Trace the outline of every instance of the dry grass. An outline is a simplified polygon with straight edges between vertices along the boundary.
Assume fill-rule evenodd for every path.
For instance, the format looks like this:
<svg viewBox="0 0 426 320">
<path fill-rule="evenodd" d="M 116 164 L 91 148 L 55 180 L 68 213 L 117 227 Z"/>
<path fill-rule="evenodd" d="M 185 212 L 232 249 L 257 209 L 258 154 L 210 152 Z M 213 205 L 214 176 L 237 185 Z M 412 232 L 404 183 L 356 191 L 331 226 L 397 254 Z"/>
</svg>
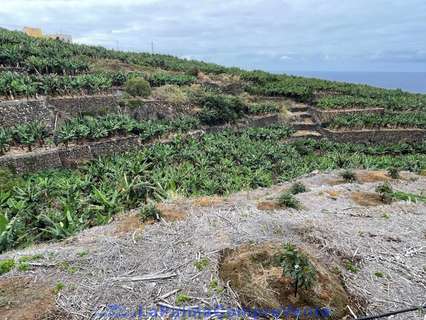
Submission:
<svg viewBox="0 0 426 320">
<path fill-rule="evenodd" d="M 336 200 L 337 200 L 340 195 L 341 197 L 342 191 L 332 190 L 326 190 L 325 192 L 331 199 Z"/>
<path fill-rule="evenodd" d="M 160 216 L 164 218 L 167 221 L 177 221 L 182 220 L 186 217 L 186 213 L 181 210 L 177 205 L 169 204 L 159 204 L 158 203 L 157 208 L 160 212 Z"/>
<path fill-rule="evenodd" d="M 112 59 L 96 59 L 96 60 L 91 66 L 91 70 L 96 71 L 118 72 L 121 71 L 125 72 L 142 71 L 146 70 L 147 68 L 132 64 L 129 64 L 118 60 Z"/>
<path fill-rule="evenodd" d="M 352 192 L 351 197 L 352 200 L 359 205 L 364 206 L 376 206 L 383 205 L 383 203 L 382 199 L 380 195 L 376 193 L 366 192 Z"/>
<path fill-rule="evenodd" d="M 267 211 L 271 211 L 276 210 L 280 208 L 280 206 L 277 202 L 273 201 L 260 201 L 262 202 L 258 202 L 256 206 L 258 210 Z"/>
<path fill-rule="evenodd" d="M 193 205 L 200 207 L 212 207 L 223 203 L 224 201 L 224 199 L 220 197 L 216 196 L 204 196 L 206 197 L 201 197 L 197 198 L 192 201 Z"/>
<path fill-rule="evenodd" d="M 141 222 L 140 217 L 134 214 L 132 215 L 124 215 L 118 219 L 115 234 L 124 234 L 132 232 L 143 229 L 143 225 L 144 226 Z"/>
<path fill-rule="evenodd" d="M 391 180 L 391 178 L 387 175 L 386 171 L 358 171 L 356 174 L 357 180 L 358 182 L 363 183 L 382 182 Z"/>
<path fill-rule="evenodd" d="M 164 85 L 153 90 L 152 95 L 155 99 L 162 100 L 175 104 L 184 104 L 189 102 L 189 98 L 185 90 L 184 90 L 178 86 L 174 85 Z"/>
</svg>

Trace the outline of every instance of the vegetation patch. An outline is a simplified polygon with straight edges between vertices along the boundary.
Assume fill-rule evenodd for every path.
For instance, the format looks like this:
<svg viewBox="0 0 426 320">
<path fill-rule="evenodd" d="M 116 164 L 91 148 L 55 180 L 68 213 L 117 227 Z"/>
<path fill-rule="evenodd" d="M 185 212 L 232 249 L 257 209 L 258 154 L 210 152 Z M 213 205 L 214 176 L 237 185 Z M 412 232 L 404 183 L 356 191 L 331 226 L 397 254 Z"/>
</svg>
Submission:
<svg viewBox="0 0 426 320">
<path fill-rule="evenodd" d="M 311 141 L 303 146 L 303 150 L 299 152 L 300 143 L 277 143 L 292 132 L 287 127 L 276 126 L 268 128 L 243 130 L 239 132 L 227 131 L 182 139 L 179 135 L 167 143 L 158 143 L 132 153 L 102 158 L 76 170 L 60 170 L 36 173 L 21 178 L 0 193 L 0 211 L 6 222 L 6 227 L 0 235 L 0 251 L 20 245 L 56 239 L 63 239 L 84 229 L 109 222 L 113 216 L 125 210 L 141 207 L 145 208 L 147 203 L 163 199 L 170 194 L 176 194 L 184 196 L 219 196 L 242 190 L 270 186 L 275 183 L 290 180 L 315 170 L 327 170 L 334 169 L 343 163 L 349 167 L 387 168 L 391 166 L 396 166 L 404 170 L 419 170 L 425 167 L 426 158 L 414 148 L 401 154 L 383 155 L 384 148 L 367 148 L 362 146 Z M 143 219 L 156 219 L 156 212 L 150 209 L 141 213 Z M 287 200 L 293 203 L 292 194 Z M 203 201 L 208 206 L 210 201 Z M 394 147 L 387 150 L 398 150 Z"/>
<path fill-rule="evenodd" d="M 294 195 L 288 192 L 285 192 L 281 194 L 278 199 L 278 203 L 279 207 L 284 208 L 288 208 L 299 209 L 301 208 L 301 204 L 300 201 L 295 198 Z"/>
<path fill-rule="evenodd" d="M 134 97 L 147 97 L 151 95 L 151 88 L 149 82 L 142 78 L 135 77 L 128 80 L 127 81 L 125 85 L 125 92 Z"/>
<path fill-rule="evenodd" d="M 376 192 L 379 194 L 381 198 L 384 203 L 390 203 L 393 201 L 400 201 L 419 202 L 426 203 L 426 196 L 417 194 L 410 193 L 399 191 L 394 191 L 391 185 L 387 182 L 383 183 L 385 184 L 380 185 L 376 188 Z"/>
</svg>

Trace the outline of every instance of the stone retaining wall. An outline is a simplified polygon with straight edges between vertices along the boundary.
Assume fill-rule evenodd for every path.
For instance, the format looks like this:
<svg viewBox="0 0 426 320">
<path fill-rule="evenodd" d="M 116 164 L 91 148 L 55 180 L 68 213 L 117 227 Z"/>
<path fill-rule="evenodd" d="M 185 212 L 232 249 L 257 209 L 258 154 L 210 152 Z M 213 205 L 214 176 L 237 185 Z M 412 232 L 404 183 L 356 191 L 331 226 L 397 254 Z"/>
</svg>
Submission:
<svg viewBox="0 0 426 320">
<path fill-rule="evenodd" d="M 143 100 L 139 103 L 133 104 L 132 106 L 128 106 L 121 108 L 121 112 L 126 114 L 135 119 L 139 121 L 150 119 L 150 120 L 161 119 L 171 119 L 175 118 L 179 115 L 184 114 L 190 114 L 194 111 L 194 106 L 190 104 L 175 104 L 164 101 L 152 100 Z"/>
<path fill-rule="evenodd" d="M 316 121 L 320 123 L 327 123 L 329 122 L 336 117 L 346 115 L 352 115 L 361 113 L 364 114 L 366 113 L 371 114 L 381 114 L 385 113 L 383 108 L 375 108 L 353 109 L 342 109 L 326 110 L 322 110 L 314 107 L 310 107 L 310 111 Z"/>
<path fill-rule="evenodd" d="M 337 142 L 346 143 L 357 143 L 380 144 L 404 143 L 423 142 L 426 138 L 426 130 L 418 129 L 393 129 L 369 130 L 336 131 L 325 129 L 321 130 L 322 135 Z"/>
<path fill-rule="evenodd" d="M 51 150 L 34 152 L 30 152 L 20 155 L 12 156 L 12 155 L 0 157 L 0 167 L 6 167 L 19 174 L 59 168 L 74 168 L 79 165 L 84 164 L 97 158 L 98 157 L 122 153 L 140 148 L 141 144 L 138 136 L 130 136 L 128 137 L 119 137 L 110 139 L 103 141 L 90 143 L 83 145 L 56 148 Z"/>
<path fill-rule="evenodd" d="M 114 113 L 120 111 L 119 106 L 119 96 L 115 95 L 96 95 L 92 96 L 87 96 L 65 97 L 48 97 L 46 100 L 49 107 L 57 113 L 65 115 L 69 117 L 76 117 L 82 115 L 104 115 L 108 113 Z"/>
<path fill-rule="evenodd" d="M 53 126 L 54 117 L 54 113 L 48 107 L 45 99 L 25 99 L 21 100 L 4 101 L 0 102 L 0 127 L 4 127 L 9 128 L 20 124 L 24 124 L 36 121 L 40 122 L 49 127 Z"/>
<path fill-rule="evenodd" d="M 28 99 L 0 102 L 0 127 L 12 127 L 24 123 L 28 123 L 38 121 L 44 124 L 51 130 L 65 121 L 83 115 L 88 115 L 99 116 L 112 113 L 124 113 L 140 121 L 150 119 L 171 119 L 180 114 L 187 114 L 193 112 L 194 106 L 187 104 L 181 105 L 170 103 L 165 101 L 151 100 L 139 100 L 132 106 L 123 107 L 119 105 L 120 99 L 120 94 L 113 94 L 109 95 L 82 96 L 70 97 L 46 97 L 38 99 Z"/>
</svg>

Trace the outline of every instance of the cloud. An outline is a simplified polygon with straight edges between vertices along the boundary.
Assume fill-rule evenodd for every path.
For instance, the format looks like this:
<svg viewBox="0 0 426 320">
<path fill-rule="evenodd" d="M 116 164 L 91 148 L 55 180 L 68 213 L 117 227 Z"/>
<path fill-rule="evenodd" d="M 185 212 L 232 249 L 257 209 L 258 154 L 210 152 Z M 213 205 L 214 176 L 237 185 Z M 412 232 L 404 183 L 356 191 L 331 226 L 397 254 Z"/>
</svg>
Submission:
<svg viewBox="0 0 426 320">
<path fill-rule="evenodd" d="M 17 0 L 4 2 L 0 8 L 0 25 L 10 28 L 19 29 L 26 25 L 42 27 L 47 32 L 70 33 L 77 42 L 100 45 L 127 50 L 150 51 L 153 40 L 157 52 L 197 58 L 227 65 L 236 65 L 249 68 L 264 68 L 272 70 L 372 69 L 426 69 L 425 60 L 426 42 L 422 39 L 426 31 L 426 3 L 422 0 L 378 0 L 372 1 L 364 0 L 352 1 L 330 0 L 208 0 L 201 1 L 191 0 L 184 1 L 178 0 L 88 0 L 84 1 L 34 0 Z"/>
</svg>

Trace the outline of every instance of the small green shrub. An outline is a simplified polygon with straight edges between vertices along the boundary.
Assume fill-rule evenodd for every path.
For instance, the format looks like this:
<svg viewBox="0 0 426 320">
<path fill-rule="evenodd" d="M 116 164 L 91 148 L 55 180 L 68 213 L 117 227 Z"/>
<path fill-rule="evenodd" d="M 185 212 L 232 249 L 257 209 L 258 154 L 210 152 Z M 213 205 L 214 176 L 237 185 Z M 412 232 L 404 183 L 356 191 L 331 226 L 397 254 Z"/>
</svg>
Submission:
<svg viewBox="0 0 426 320">
<path fill-rule="evenodd" d="M 392 203 L 392 202 L 394 199 L 394 194 L 392 186 L 387 182 L 386 182 L 376 187 L 375 191 L 380 194 L 381 199 L 383 203 L 388 204 Z"/>
<path fill-rule="evenodd" d="M 307 188 L 306 187 L 303 183 L 299 182 L 296 182 L 290 187 L 289 192 L 294 195 L 296 195 L 302 193 L 307 192 Z"/>
<path fill-rule="evenodd" d="M 400 177 L 400 173 L 398 168 L 396 167 L 390 167 L 387 172 L 389 176 L 393 179 L 399 179 Z"/>
<path fill-rule="evenodd" d="M 0 261 L 0 275 L 7 273 L 12 270 L 15 266 L 15 261 L 12 259 L 5 259 Z"/>
<path fill-rule="evenodd" d="M 382 272 L 375 272 L 374 275 L 379 278 L 383 278 L 384 277 L 384 273 Z"/>
<path fill-rule="evenodd" d="M 54 294 L 58 294 L 63 288 L 64 290 L 65 285 L 63 284 L 65 283 L 59 282 L 58 281 L 53 289 Z"/>
<path fill-rule="evenodd" d="M 207 268 L 209 263 L 209 259 L 205 257 L 206 258 L 203 258 L 194 262 L 194 265 L 198 271 L 202 271 Z"/>
<path fill-rule="evenodd" d="M 157 220 L 160 218 L 161 214 L 161 213 L 157 208 L 155 204 L 156 203 L 148 203 L 141 208 L 139 214 L 140 217 L 143 222 L 152 219 Z"/>
<path fill-rule="evenodd" d="M 22 261 L 19 262 L 17 267 L 19 271 L 23 272 L 28 271 L 30 266 L 28 262 Z"/>
<path fill-rule="evenodd" d="M 341 175 L 343 179 L 347 182 L 355 182 L 357 178 L 356 179 L 356 174 L 351 170 L 345 170 Z"/>
<path fill-rule="evenodd" d="M 210 289 L 219 294 L 223 293 L 225 289 L 219 285 L 219 281 L 216 279 L 211 280 L 211 281 L 209 285 L 209 289 Z"/>
<path fill-rule="evenodd" d="M 350 260 L 346 260 L 345 263 L 345 268 L 349 271 L 353 273 L 357 273 L 359 272 L 359 268 Z"/>
<path fill-rule="evenodd" d="M 125 91 L 130 95 L 136 97 L 147 97 L 151 95 L 151 88 L 149 82 L 144 79 L 139 77 L 128 79 L 125 85 Z"/>
<path fill-rule="evenodd" d="M 301 206 L 300 202 L 294 197 L 294 195 L 288 192 L 283 192 L 278 199 L 278 203 L 280 207 L 285 207 L 290 208 L 299 209 Z"/>
<path fill-rule="evenodd" d="M 199 115 L 200 121 L 205 124 L 210 125 L 216 125 L 223 124 L 229 122 L 234 122 L 248 112 L 248 108 L 239 97 L 223 95 L 214 94 L 210 94 L 201 98 L 200 104 L 203 106 L 203 109 Z"/>
<path fill-rule="evenodd" d="M 178 294 L 175 299 L 176 305 L 181 305 L 185 303 L 190 301 L 191 299 L 188 295 L 181 293 L 183 294 Z"/>
<path fill-rule="evenodd" d="M 280 258 L 281 265 L 283 270 L 283 275 L 292 278 L 294 282 L 295 292 L 295 297 L 297 294 L 298 288 L 306 289 L 310 289 L 315 283 L 317 278 L 317 272 L 315 268 L 304 253 L 301 252 L 293 245 L 289 243 L 284 246 Z"/>
<path fill-rule="evenodd" d="M 195 77 L 197 77 L 200 72 L 200 69 L 198 67 L 194 66 L 187 69 L 186 74 L 187 75 Z"/>
</svg>

